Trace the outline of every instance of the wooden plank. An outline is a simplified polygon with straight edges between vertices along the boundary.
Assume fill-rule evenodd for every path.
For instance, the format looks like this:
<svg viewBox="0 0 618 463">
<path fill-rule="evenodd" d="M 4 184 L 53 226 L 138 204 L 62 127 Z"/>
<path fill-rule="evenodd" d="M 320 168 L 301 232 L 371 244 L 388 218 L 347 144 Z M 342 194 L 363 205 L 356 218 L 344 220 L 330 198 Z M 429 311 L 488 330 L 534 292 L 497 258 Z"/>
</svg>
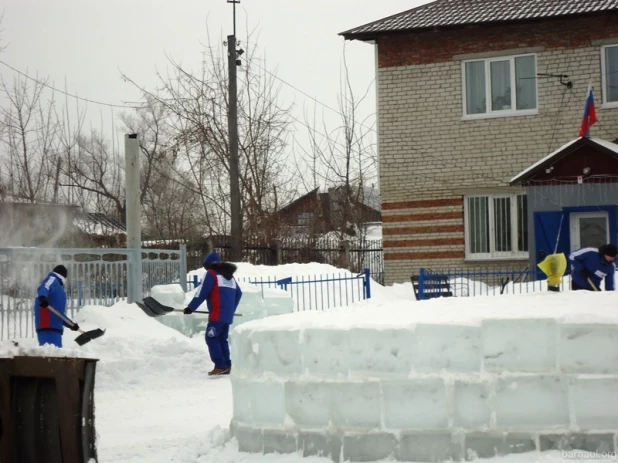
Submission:
<svg viewBox="0 0 618 463">
<path fill-rule="evenodd" d="M 13 435 L 13 424 L 11 416 L 11 379 L 14 363 L 13 359 L 4 358 L 0 360 L 0 423 L 2 427 L 2 436 L 0 439 L 0 462 L 9 462 L 13 461 L 12 444 L 14 440 Z"/>
<path fill-rule="evenodd" d="M 77 375 L 80 366 L 83 378 L 83 362 L 71 362 L 63 368 L 58 369 L 56 376 L 56 388 L 58 411 L 58 418 L 60 429 L 63 459 L 68 462 L 82 462 L 81 451 L 80 395 L 80 384 Z"/>
</svg>

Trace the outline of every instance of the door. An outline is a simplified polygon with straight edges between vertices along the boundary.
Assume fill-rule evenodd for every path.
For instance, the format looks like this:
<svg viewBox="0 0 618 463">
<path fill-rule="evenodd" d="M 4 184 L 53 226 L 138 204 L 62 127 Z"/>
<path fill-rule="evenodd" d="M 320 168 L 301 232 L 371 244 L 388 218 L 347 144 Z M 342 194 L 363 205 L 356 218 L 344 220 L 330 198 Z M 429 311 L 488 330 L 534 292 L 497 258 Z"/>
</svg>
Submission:
<svg viewBox="0 0 618 463">
<path fill-rule="evenodd" d="M 584 247 L 593 247 L 597 248 L 605 244 L 610 242 L 609 233 L 609 224 L 608 213 L 604 211 L 597 211 L 593 212 L 579 212 L 570 214 L 571 234 L 571 251 Z"/>
</svg>

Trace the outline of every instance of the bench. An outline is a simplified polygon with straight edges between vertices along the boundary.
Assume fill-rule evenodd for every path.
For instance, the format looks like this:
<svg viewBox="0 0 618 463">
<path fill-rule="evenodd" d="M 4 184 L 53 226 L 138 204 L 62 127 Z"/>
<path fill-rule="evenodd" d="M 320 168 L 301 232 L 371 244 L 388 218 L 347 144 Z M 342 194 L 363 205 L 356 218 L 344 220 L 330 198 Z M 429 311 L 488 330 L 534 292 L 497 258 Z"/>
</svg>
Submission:
<svg viewBox="0 0 618 463">
<path fill-rule="evenodd" d="M 454 296 L 449 280 L 449 276 L 442 274 L 426 274 L 423 279 L 423 299 L 428 299 L 442 297 L 450 297 Z M 412 275 L 411 278 L 412 284 L 415 294 L 416 299 L 419 300 L 419 275 Z"/>
</svg>

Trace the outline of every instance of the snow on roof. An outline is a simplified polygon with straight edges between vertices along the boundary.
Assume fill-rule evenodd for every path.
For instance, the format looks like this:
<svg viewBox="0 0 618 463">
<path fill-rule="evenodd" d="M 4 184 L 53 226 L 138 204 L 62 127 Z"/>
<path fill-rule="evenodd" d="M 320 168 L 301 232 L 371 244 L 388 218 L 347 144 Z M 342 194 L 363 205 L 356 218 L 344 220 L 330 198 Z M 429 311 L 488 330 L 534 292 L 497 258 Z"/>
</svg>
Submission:
<svg viewBox="0 0 618 463">
<path fill-rule="evenodd" d="M 518 174 L 510 180 L 511 184 L 524 176 L 549 160 L 561 152 L 581 139 L 583 137 L 579 137 L 563 145 L 554 151 L 526 169 Z M 618 154 L 618 145 L 614 143 L 604 140 L 597 138 L 589 138 L 589 140 L 601 146 Z"/>
</svg>

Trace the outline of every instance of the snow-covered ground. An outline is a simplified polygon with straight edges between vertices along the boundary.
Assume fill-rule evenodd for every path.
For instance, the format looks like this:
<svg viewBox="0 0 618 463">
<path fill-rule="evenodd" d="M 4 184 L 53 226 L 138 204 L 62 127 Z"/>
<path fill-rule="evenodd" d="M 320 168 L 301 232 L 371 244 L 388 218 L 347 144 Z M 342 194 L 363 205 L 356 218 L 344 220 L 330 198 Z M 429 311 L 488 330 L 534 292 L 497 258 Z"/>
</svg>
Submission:
<svg viewBox="0 0 618 463">
<path fill-rule="evenodd" d="M 34 339 L 17 339 L 19 347 L 8 340 L 0 344 L 0 356 L 33 355 L 90 357 L 98 359 L 95 390 L 97 443 L 100 463 L 194 463 L 328 463 L 330 459 L 315 457 L 304 458 L 296 454 L 278 455 L 274 454 L 262 455 L 238 452 L 238 443 L 230 437 L 228 428 L 232 417 L 232 393 L 229 377 L 208 378 L 207 372 L 212 368 L 202 334 L 188 338 L 145 315 L 134 305 L 119 303 L 112 307 L 89 306 L 82 309 L 76 318 L 83 329 L 103 328 L 107 330 L 104 336 L 81 347 L 73 343 L 74 333 L 67 331 L 64 338 L 65 348 L 37 347 Z M 449 300 L 417 302 L 410 283 L 374 290 L 374 299 L 361 302 L 351 310 L 363 312 L 370 308 L 387 315 L 409 311 L 406 320 L 452 321 L 458 312 L 468 319 L 495 311 L 505 316 L 515 316 L 525 307 L 543 307 L 543 312 L 535 315 L 567 318 L 574 320 L 597 322 L 618 322 L 615 293 L 571 293 L 558 295 L 545 293 L 469 298 L 453 298 Z M 483 460 L 492 463 L 574 462 L 589 462 L 615 460 L 613 456 L 603 458 L 555 452 L 535 452 Z M 287 266 L 282 273 L 314 275 L 331 271 L 318 264 Z M 241 264 L 238 276 L 272 275 L 273 268 Z M 296 316 L 308 318 L 306 313 L 273 318 L 273 323 L 285 330 L 287 321 Z M 345 323 L 346 317 L 342 315 L 339 323 Z M 333 309 L 343 314 L 346 309 Z M 387 323 L 397 323 L 393 318 Z"/>
</svg>

